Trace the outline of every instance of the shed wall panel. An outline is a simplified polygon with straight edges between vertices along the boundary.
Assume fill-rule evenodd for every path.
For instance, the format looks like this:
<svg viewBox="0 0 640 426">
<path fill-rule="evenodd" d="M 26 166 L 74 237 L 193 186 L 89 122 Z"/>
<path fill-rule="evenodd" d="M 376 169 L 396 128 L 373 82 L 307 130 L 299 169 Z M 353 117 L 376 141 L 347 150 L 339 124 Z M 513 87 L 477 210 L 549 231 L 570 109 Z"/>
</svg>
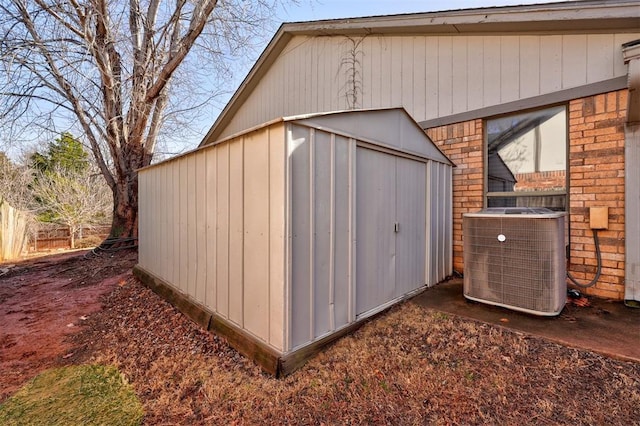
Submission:
<svg viewBox="0 0 640 426">
<path fill-rule="evenodd" d="M 216 225 L 217 243 L 216 247 L 217 261 L 216 275 L 217 289 L 216 295 L 217 301 L 217 312 L 225 318 L 229 318 L 229 248 L 230 244 L 229 205 L 229 142 L 216 147 L 217 159 L 217 163 L 216 167 L 217 175 L 217 214 Z"/>
<path fill-rule="evenodd" d="M 427 284 L 425 273 L 426 245 L 426 206 L 425 199 L 427 194 L 426 187 L 426 163 L 402 158 L 396 158 L 396 177 L 397 181 L 396 196 L 396 215 L 399 228 L 396 234 L 396 287 L 394 297 L 399 297 L 412 291 L 421 286 Z"/>
<path fill-rule="evenodd" d="M 187 294 L 195 298 L 197 263 L 197 251 L 196 204 L 196 157 L 192 155 L 185 158 L 187 177 L 187 186 L 181 189 L 187 192 L 187 201 L 185 207 L 187 214 L 186 238 L 187 238 L 186 244 L 187 250 L 186 254 L 187 282 L 185 283 Z"/>
<path fill-rule="evenodd" d="M 218 264 L 217 239 L 217 210 L 218 202 L 217 173 L 217 155 L 218 149 L 207 149 L 204 154 L 205 158 L 206 174 L 206 187 L 205 191 L 206 197 L 206 212 L 205 216 L 206 224 L 206 268 L 207 272 L 206 277 L 206 291 L 204 304 L 213 311 L 217 311 L 217 270 Z"/>
<path fill-rule="evenodd" d="M 285 171 L 284 134 L 282 125 L 275 125 L 273 130 L 277 141 L 269 141 L 271 129 L 267 128 L 215 146 L 207 147 L 171 161 L 141 171 L 140 237 L 141 259 L 140 266 L 172 285 L 190 299 L 240 326 L 247 332 L 280 351 L 285 351 L 284 299 L 285 295 Z M 174 236 L 179 240 L 173 254 L 170 246 Z M 176 256 L 179 262 L 167 262 Z"/>
<path fill-rule="evenodd" d="M 371 310 L 392 299 L 395 293 L 395 284 L 396 266 L 394 224 L 396 220 L 396 203 L 395 156 L 364 148 L 357 148 L 356 161 L 356 276 L 356 314 L 359 315 Z"/>
<path fill-rule="evenodd" d="M 403 106 L 418 122 L 452 114 L 513 101 L 614 78 L 627 74 L 621 52 L 621 43 L 640 38 L 640 33 L 628 34 L 597 33 L 576 35 L 483 35 L 443 36 L 425 35 L 389 36 L 373 35 L 362 37 L 327 36 L 321 37 L 295 36 L 277 59 L 223 132 L 223 137 L 281 116 L 354 108 L 348 94 L 357 87 L 356 108 L 381 108 Z M 355 66 L 348 66 L 356 58 Z"/>
<path fill-rule="evenodd" d="M 430 177 L 425 166 L 432 160 L 417 161 L 408 159 L 415 143 L 405 139 L 428 140 L 423 133 L 415 131 L 415 123 L 404 125 L 394 110 L 370 115 L 376 120 L 387 120 L 396 131 L 381 135 L 391 139 L 373 150 L 374 143 L 334 133 L 329 122 L 321 121 L 325 126 L 315 127 L 312 119 L 302 119 L 288 123 L 276 123 L 140 171 L 141 266 L 177 288 L 189 299 L 228 319 L 259 340 L 285 353 L 313 342 L 352 323 L 358 314 L 371 312 L 425 284 L 425 252 L 431 248 L 425 241 L 426 210 L 432 207 L 424 202 Z M 360 113 L 351 113 L 354 120 L 349 134 L 361 128 Z M 355 280 L 362 284 L 362 300 L 356 300 Z M 339 127 L 346 125 L 342 117 L 334 116 L 332 121 Z M 172 255 L 169 246 L 172 239 L 177 241 Z M 395 155 L 390 147 L 408 153 Z M 445 171 L 451 165 L 436 163 Z M 176 264 L 166 261 L 177 256 Z M 386 243 L 380 235 L 388 236 Z"/>
<path fill-rule="evenodd" d="M 188 245 L 189 241 L 188 228 L 188 212 L 189 214 L 188 204 L 189 200 L 187 187 L 188 187 L 188 158 L 181 158 L 178 162 L 178 166 L 180 170 L 180 188 L 179 192 L 180 206 L 180 216 L 178 229 L 180 253 L 179 272 L 179 280 L 174 283 L 178 288 L 186 294 L 189 294 L 188 285 L 189 262 Z"/>
<path fill-rule="evenodd" d="M 308 342 L 312 340 L 313 329 L 312 318 L 313 314 L 312 269 L 311 249 L 312 239 L 312 193 L 310 172 L 311 168 L 310 156 L 312 151 L 309 143 L 310 129 L 298 126 L 290 126 L 291 132 L 291 140 L 289 140 L 289 164 L 291 192 L 291 200 L 295 200 L 290 206 L 292 257 L 290 266 L 291 270 L 291 346 L 295 347 Z"/>
<path fill-rule="evenodd" d="M 205 304 L 207 291 L 207 242 L 206 238 L 207 232 L 207 222 L 206 218 L 207 210 L 207 201 L 208 195 L 206 190 L 207 186 L 206 152 L 200 152 L 194 156 L 196 160 L 195 175 L 196 181 L 195 202 L 196 213 L 195 218 L 196 222 L 195 226 L 196 232 L 196 252 L 194 256 L 196 260 L 195 297 L 201 304 Z"/>
<path fill-rule="evenodd" d="M 291 124 L 289 167 L 291 178 L 291 205 L 290 209 L 292 244 L 290 264 L 291 272 L 291 325 L 291 349 L 304 345 L 348 324 L 353 320 L 351 316 L 351 266 L 350 261 L 351 227 L 351 180 L 352 166 L 349 152 L 352 141 L 348 138 L 298 124 Z"/>
<path fill-rule="evenodd" d="M 427 206 L 428 211 L 427 220 L 429 230 L 427 240 L 428 277 L 427 284 L 434 285 L 446 278 L 452 271 L 452 204 L 451 195 L 452 185 L 450 168 L 440 163 L 430 161 L 428 165 Z"/>
<path fill-rule="evenodd" d="M 244 267 L 243 249 L 244 241 L 244 186 L 243 179 L 244 141 L 242 137 L 240 140 L 229 144 L 229 249 L 229 284 L 228 289 L 229 319 L 241 327 L 243 326 Z"/>
<path fill-rule="evenodd" d="M 153 234 L 153 243 L 157 250 L 157 256 L 155 260 L 156 265 L 161 275 L 166 277 L 165 258 L 165 253 L 166 251 L 163 230 L 165 226 L 164 221 L 164 210 L 163 206 L 167 201 L 163 188 L 164 180 L 164 170 L 156 170 L 154 174 L 153 184 L 156 189 L 153 206 L 154 210 L 153 221 L 153 226 L 156 231 Z"/>
<path fill-rule="evenodd" d="M 168 231 L 172 233 L 172 250 L 173 254 L 172 259 L 172 269 L 171 276 L 172 278 L 170 282 L 175 283 L 180 280 L 180 207 L 180 203 L 178 202 L 181 191 L 180 190 L 180 170 L 178 162 L 176 162 L 170 167 L 168 167 L 168 174 L 171 175 L 172 183 L 171 201 L 170 207 L 172 210 L 172 218 L 171 227 Z"/>
<path fill-rule="evenodd" d="M 149 173 L 146 178 L 146 185 L 149 193 L 148 200 L 145 200 L 145 205 L 148 210 L 148 231 L 145 236 L 146 244 L 151 248 L 150 253 L 145 261 L 149 266 L 157 269 L 157 265 L 156 261 L 158 255 L 157 248 L 154 244 L 153 238 L 154 226 L 154 220 L 155 198 L 156 194 L 155 175 L 154 173 Z"/>
<path fill-rule="evenodd" d="M 138 261 L 141 266 L 146 269 L 151 270 L 152 266 L 149 261 L 152 253 L 151 250 L 152 247 L 148 239 L 150 234 L 151 227 L 148 218 L 151 213 L 151 207 L 149 204 L 151 195 L 150 190 L 150 185 L 148 185 L 149 173 L 139 174 L 139 215 L 146 219 L 139 222 L 139 238 L 138 243 L 140 248 L 138 257 Z"/>
<path fill-rule="evenodd" d="M 269 269 L 270 263 L 269 236 L 269 133 L 267 128 L 257 132 L 251 133 L 244 138 L 244 162 L 243 167 L 244 195 L 243 212 L 244 210 L 243 273 L 244 327 L 255 335 L 268 338 L 269 334 Z"/>
<path fill-rule="evenodd" d="M 160 240 L 158 243 L 160 247 L 161 276 L 164 280 L 168 279 L 171 273 L 170 257 L 172 254 L 170 244 L 171 225 L 169 221 L 169 217 L 171 213 L 173 203 L 168 193 L 168 187 L 172 185 L 170 178 L 170 170 L 164 169 L 159 170 L 160 176 L 160 180 L 158 184 L 163 196 L 159 198 L 157 207 L 160 218 L 159 228 Z"/>
<path fill-rule="evenodd" d="M 313 290 L 314 315 L 313 322 L 313 336 L 320 336 L 331 330 L 331 311 L 332 306 L 333 280 L 331 276 L 334 259 L 333 244 L 334 232 L 331 225 L 334 217 L 333 193 L 332 152 L 331 134 L 320 131 L 313 131 L 314 135 L 312 147 L 314 151 L 313 182 L 314 199 L 313 208 Z"/>
<path fill-rule="evenodd" d="M 149 242 L 154 249 L 153 252 L 153 258 L 149 262 L 154 268 L 158 269 L 158 264 L 157 260 L 158 256 L 157 247 L 154 240 L 155 234 L 155 219 L 156 217 L 155 212 L 157 200 L 158 193 L 157 188 L 155 181 L 156 175 L 155 177 L 155 172 L 150 174 L 148 183 L 151 188 L 151 198 L 149 202 L 151 212 L 150 223 L 150 227 L 152 231 L 148 234 Z"/>
<path fill-rule="evenodd" d="M 333 284 L 334 292 L 333 299 L 334 325 L 336 329 L 348 324 L 352 319 L 350 316 L 352 295 L 351 256 L 351 242 L 352 228 L 350 207 L 353 188 L 350 184 L 353 171 L 350 153 L 352 144 L 355 145 L 355 141 L 351 141 L 347 138 L 335 136 L 333 141 L 334 147 L 334 215 L 333 226 L 334 240 L 333 244 L 334 248 Z"/>
<path fill-rule="evenodd" d="M 283 123 L 269 128 L 269 235 L 269 332 L 268 337 L 270 345 L 284 352 L 286 342 L 285 335 L 288 331 L 285 320 L 286 275 L 285 270 L 285 249 L 286 233 L 285 214 L 286 210 L 285 165 L 285 136 Z"/>
</svg>

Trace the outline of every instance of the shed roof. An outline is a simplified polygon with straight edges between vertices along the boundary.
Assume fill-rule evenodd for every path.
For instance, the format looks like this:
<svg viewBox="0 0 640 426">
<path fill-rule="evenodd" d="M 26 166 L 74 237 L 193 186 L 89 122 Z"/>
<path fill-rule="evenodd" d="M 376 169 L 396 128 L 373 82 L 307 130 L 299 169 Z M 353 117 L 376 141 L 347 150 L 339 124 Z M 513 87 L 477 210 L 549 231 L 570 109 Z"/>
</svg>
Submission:
<svg viewBox="0 0 640 426">
<path fill-rule="evenodd" d="M 390 108 L 386 109 L 356 110 L 342 111 L 287 117 L 283 120 L 354 138 L 366 142 L 371 142 L 384 147 L 397 150 L 450 165 L 454 165 L 430 139 L 419 125 L 407 112 L 404 108 Z"/>
<path fill-rule="evenodd" d="M 282 24 L 270 42 L 219 116 L 200 145 L 206 145 L 216 140 L 234 115 L 292 38 L 298 35 L 318 36 L 379 34 L 384 35 L 403 35 L 420 34 L 443 35 L 468 34 L 564 34 L 599 31 L 634 32 L 640 27 L 640 8 L 637 0 L 586 0 L 567 2 L 514 6 L 467 9 L 422 13 L 287 23 Z"/>
<path fill-rule="evenodd" d="M 273 125 L 277 123 L 293 123 L 330 132 L 397 151 L 436 161 L 453 166 L 455 165 L 437 146 L 403 107 L 396 108 L 351 110 L 313 113 L 286 117 L 281 117 L 244 130 L 207 144 L 202 144 L 195 149 L 139 169 L 139 171 L 151 168 L 174 161 L 198 151 Z"/>
</svg>

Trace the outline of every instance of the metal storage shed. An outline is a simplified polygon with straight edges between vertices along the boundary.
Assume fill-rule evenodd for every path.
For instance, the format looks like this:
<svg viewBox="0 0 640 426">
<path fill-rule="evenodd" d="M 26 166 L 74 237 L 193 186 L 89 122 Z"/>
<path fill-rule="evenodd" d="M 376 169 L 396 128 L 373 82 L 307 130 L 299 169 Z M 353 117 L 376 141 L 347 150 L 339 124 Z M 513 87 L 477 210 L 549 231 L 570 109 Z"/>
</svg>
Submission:
<svg viewBox="0 0 640 426">
<path fill-rule="evenodd" d="M 146 283 L 208 329 L 225 335 L 240 351 L 255 359 L 264 369 L 277 375 L 294 370 L 314 350 L 353 329 L 360 321 L 430 285 L 438 283 L 452 272 L 452 163 L 437 148 L 404 109 L 393 109 L 339 112 L 284 118 L 269 122 L 184 155 L 139 171 L 139 263 L 134 271 Z"/>
</svg>

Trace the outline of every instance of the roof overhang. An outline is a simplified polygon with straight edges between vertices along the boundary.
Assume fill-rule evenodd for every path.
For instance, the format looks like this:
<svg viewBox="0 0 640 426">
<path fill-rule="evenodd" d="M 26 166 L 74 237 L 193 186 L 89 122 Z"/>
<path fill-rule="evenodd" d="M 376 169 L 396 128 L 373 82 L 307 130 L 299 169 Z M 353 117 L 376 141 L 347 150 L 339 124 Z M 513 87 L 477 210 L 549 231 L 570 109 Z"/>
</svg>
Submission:
<svg viewBox="0 0 640 426">
<path fill-rule="evenodd" d="M 640 8 L 637 0 L 587 0 L 556 3 L 455 10 L 449 11 L 302 22 L 283 23 L 212 126 L 200 145 L 206 145 L 216 140 L 234 115 L 292 38 L 299 35 L 316 36 L 355 35 L 395 35 L 430 34 L 434 35 L 475 34 L 564 34 L 594 32 L 637 32 L 640 27 Z"/>
</svg>

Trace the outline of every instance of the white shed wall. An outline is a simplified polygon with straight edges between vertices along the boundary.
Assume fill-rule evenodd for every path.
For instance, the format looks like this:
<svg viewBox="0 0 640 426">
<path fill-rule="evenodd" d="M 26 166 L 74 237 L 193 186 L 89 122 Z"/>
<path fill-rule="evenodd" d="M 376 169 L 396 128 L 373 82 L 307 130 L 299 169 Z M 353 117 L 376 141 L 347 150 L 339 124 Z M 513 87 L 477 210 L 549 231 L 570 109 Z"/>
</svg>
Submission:
<svg viewBox="0 0 640 426">
<path fill-rule="evenodd" d="M 321 37 L 295 36 L 274 63 L 222 133 L 223 137 L 278 117 L 317 112 L 364 108 L 382 108 L 403 106 L 418 122 L 545 94 L 627 75 L 620 48 L 623 43 L 640 38 L 639 32 L 631 34 L 595 34 L 539 35 L 392 36 L 372 35 L 361 37 L 325 36 Z"/>
<path fill-rule="evenodd" d="M 287 124 L 289 202 L 288 207 L 290 245 L 288 255 L 290 278 L 288 282 L 290 343 L 287 350 L 294 350 L 370 315 L 422 287 L 436 284 L 452 273 L 451 165 L 448 159 L 429 142 L 425 134 L 400 110 L 352 112 L 297 119 Z M 392 168 L 384 170 L 375 159 L 381 159 Z M 400 223 L 400 233 L 393 233 L 394 222 Z M 362 116 L 370 118 L 368 122 L 361 120 Z"/>
<path fill-rule="evenodd" d="M 403 110 L 394 110 L 341 113 L 276 122 L 140 171 L 140 253 L 139 266 L 177 289 L 186 296 L 284 354 L 299 349 L 376 312 L 427 285 L 434 285 L 451 273 L 451 164 Z M 380 130 L 360 139 L 353 136 L 367 124 L 361 114 L 368 115 L 371 120 L 389 123 Z M 372 159 L 382 159 L 391 166 L 384 169 Z M 391 188 L 381 196 L 378 192 L 380 186 Z M 376 273 L 382 265 L 389 276 Z M 379 213 L 389 207 L 389 215 Z M 400 231 L 393 231 L 397 221 Z"/>
<path fill-rule="evenodd" d="M 354 321 L 352 306 L 353 291 L 352 282 L 353 225 L 352 218 L 353 176 L 355 140 L 290 122 L 287 129 L 288 134 L 290 202 L 289 207 L 291 246 L 289 261 L 291 273 L 290 288 L 291 300 L 290 311 L 291 349 L 307 344 Z"/>
<path fill-rule="evenodd" d="M 139 213 L 140 223 L 139 237 L 140 251 L 139 266 L 173 285 L 184 294 L 278 350 L 285 351 L 285 288 L 285 166 L 284 125 L 276 124 L 214 146 L 204 148 L 174 160 L 142 170 L 139 175 L 140 189 Z"/>
</svg>

